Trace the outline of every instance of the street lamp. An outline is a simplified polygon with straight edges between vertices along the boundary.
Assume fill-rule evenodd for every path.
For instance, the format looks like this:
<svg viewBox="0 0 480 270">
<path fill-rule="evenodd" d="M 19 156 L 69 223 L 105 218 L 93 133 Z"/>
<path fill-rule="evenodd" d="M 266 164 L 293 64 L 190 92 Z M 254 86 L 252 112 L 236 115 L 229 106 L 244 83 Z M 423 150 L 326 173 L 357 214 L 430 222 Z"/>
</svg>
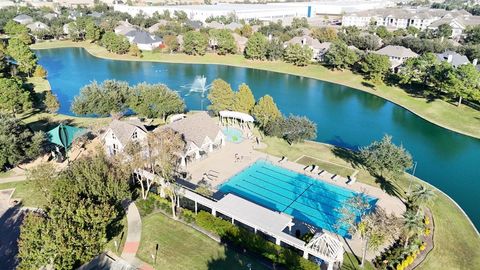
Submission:
<svg viewBox="0 0 480 270">
<path fill-rule="evenodd" d="M 416 168 L 418 163 L 419 162 L 415 161 L 412 173 L 412 177 L 410 179 L 408 191 L 408 196 L 411 192 L 411 187 L 414 175 L 415 175 Z"/>
</svg>

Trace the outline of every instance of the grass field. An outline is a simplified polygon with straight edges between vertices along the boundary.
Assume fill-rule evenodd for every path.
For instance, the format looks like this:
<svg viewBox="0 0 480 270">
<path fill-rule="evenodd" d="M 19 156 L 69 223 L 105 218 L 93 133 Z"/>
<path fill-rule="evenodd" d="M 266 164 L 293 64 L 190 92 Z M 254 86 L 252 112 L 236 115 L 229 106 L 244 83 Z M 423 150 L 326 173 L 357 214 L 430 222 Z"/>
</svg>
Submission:
<svg viewBox="0 0 480 270">
<path fill-rule="evenodd" d="M 217 270 L 215 269 L 243 270 L 248 269 L 249 262 L 254 270 L 268 269 L 253 258 L 238 253 L 225 247 L 201 233 L 189 227 L 171 219 L 161 214 L 152 214 L 142 219 L 142 239 L 139 251 L 136 255 L 144 261 L 152 265 L 157 269 L 201 270 Z M 151 254 L 154 254 L 156 244 L 159 244 L 159 249 L 156 264 L 154 265 Z"/>
<path fill-rule="evenodd" d="M 345 177 L 350 176 L 357 171 L 352 168 L 347 168 L 349 167 L 339 165 L 334 163 L 325 161 L 315 158 L 308 156 L 304 156 L 299 159 L 296 162 L 300 164 L 307 165 L 305 166 L 314 164 L 318 166 L 321 170 L 325 170 L 331 173 L 339 175 Z"/>
<path fill-rule="evenodd" d="M 150 61 L 182 63 L 221 64 L 233 66 L 247 67 L 278 72 L 285 73 L 327 81 L 344 85 L 370 93 L 382 97 L 408 109 L 425 119 L 436 124 L 461 133 L 480 138 L 480 111 L 471 108 L 467 106 L 463 106 L 458 107 L 454 104 L 441 100 L 427 100 L 423 98 L 414 96 L 397 87 L 382 85 L 372 88 L 364 81 L 363 77 L 355 74 L 349 71 L 332 71 L 320 65 L 311 65 L 304 67 L 297 67 L 290 64 L 279 61 L 253 61 L 246 59 L 240 55 L 231 55 L 221 56 L 214 54 L 208 54 L 204 56 L 193 56 L 182 54 L 164 54 L 160 53 L 144 52 L 142 58 L 133 57 L 126 55 L 118 55 L 110 53 L 100 46 L 87 42 L 55 41 L 35 44 L 31 46 L 34 49 L 43 49 L 65 47 L 82 47 L 86 49 L 93 55 L 98 57 L 121 60 L 142 61 Z"/>
<path fill-rule="evenodd" d="M 434 237 L 435 247 L 424 262 L 417 269 L 425 270 L 436 269 L 460 269 L 468 270 L 473 269 L 480 264 L 480 238 L 468 220 L 458 207 L 449 199 L 434 187 L 432 187 L 437 195 L 434 204 L 431 208 L 433 214 L 436 227 Z M 289 145 L 285 142 L 277 138 L 266 137 L 263 141 L 268 147 L 261 151 L 278 156 L 286 156 L 291 160 L 295 160 L 304 155 L 306 155 L 337 164 L 354 168 L 359 170 L 357 181 L 363 182 L 375 186 L 379 186 L 375 179 L 364 169 L 354 166 L 354 157 L 349 151 L 336 148 L 329 145 L 309 142 L 299 144 Z M 405 174 L 394 186 L 402 195 L 407 188 L 411 178 L 414 184 L 428 184 L 417 178 L 412 178 L 412 176 Z"/>
<path fill-rule="evenodd" d="M 0 183 L 0 190 L 3 189 L 16 188 L 12 198 L 22 198 L 22 206 L 33 207 L 40 207 L 46 202 L 45 197 L 36 190 L 33 183 L 29 181 L 22 181 L 18 182 Z"/>
</svg>

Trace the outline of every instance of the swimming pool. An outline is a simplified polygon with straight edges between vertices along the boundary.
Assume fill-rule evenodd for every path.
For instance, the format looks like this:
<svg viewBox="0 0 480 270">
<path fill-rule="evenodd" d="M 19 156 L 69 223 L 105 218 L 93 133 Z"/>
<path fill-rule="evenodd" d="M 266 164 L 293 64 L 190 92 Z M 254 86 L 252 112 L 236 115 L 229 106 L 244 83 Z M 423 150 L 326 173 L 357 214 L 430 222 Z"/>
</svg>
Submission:
<svg viewBox="0 0 480 270">
<path fill-rule="evenodd" d="M 230 127 L 226 127 L 222 130 L 226 137 L 226 140 L 230 142 L 237 143 L 239 143 L 243 141 L 243 135 L 242 131 L 236 128 Z"/>
<path fill-rule="evenodd" d="M 356 192 L 312 178 L 308 176 L 276 166 L 265 161 L 258 161 L 239 173 L 220 186 L 219 190 L 224 193 L 231 193 L 249 200 L 272 210 L 283 212 L 292 216 L 296 219 L 335 233 L 349 238 L 348 229 L 347 225 L 339 226 L 336 225 L 341 217 L 339 210 L 346 201 L 356 195 Z M 377 199 L 366 195 L 366 198 L 373 209 L 376 203 Z"/>
</svg>

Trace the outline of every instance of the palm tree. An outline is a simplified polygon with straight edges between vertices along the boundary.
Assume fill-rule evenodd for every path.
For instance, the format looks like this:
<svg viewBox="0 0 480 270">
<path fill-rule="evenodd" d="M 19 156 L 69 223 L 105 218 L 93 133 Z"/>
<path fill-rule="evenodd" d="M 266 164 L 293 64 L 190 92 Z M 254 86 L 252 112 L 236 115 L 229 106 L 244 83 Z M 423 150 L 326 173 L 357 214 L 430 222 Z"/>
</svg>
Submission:
<svg viewBox="0 0 480 270">
<path fill-rule="evenodd" d="M 424 224 L 423 224 L 421 215 L 416 211 L 411 210 L 407 210 L 403 215 L 404 220 L 403 221 L 403 229 L 405 236 L 405 242 L 404 247 L 405 249 L 408 245 L 409 239 L 413 236 L 421 232 L 424 228 Z"/>
<path fill-rule="evenodd" d="M 419 207 L 418 211 L 416 212 L 419 212 L 421 206 L 427 205 L 431 204 L 436 197 L 436 195 L 432 189 L 427 188 L 423 185 L 419 185 L 417 189 L 413 191 L 411 195 L 410 194 L 410 199 L 413 203 Z"/>
</svg>

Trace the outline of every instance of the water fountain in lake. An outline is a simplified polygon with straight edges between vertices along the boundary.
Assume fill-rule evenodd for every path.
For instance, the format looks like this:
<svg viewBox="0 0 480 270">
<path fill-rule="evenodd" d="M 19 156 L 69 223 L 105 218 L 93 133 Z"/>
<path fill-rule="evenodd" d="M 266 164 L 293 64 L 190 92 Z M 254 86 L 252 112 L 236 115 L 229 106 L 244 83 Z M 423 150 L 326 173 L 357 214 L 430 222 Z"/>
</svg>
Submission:
<svg viewBox="0 0 480 270">
<path fill-rule="evenodd" d="M 189 90 L 189 92 L 185 95 L 187 96 L 191 94 L 192 92 L 201 93 L 202 97 L 204 97 L 206 92 L 211 88 L 211 84 L 209 84 L 207 85 L 205 76 L 196 76 L 193 83 L 188 85 L 183 86 L 183 88 L 185 88 Z"/>
</svg>

